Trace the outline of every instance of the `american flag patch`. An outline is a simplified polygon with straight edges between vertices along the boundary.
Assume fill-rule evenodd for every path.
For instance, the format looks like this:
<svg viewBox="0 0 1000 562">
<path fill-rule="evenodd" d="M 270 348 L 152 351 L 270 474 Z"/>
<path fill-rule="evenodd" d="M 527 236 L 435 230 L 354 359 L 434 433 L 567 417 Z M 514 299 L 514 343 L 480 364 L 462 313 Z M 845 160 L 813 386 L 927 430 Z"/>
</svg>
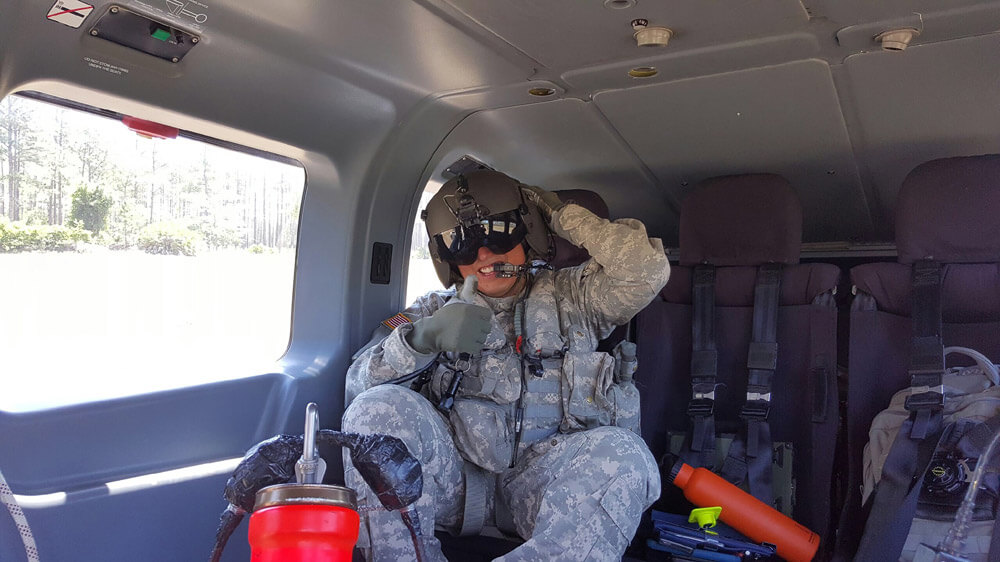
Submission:
<svg viewBox="0 0 1000 562">
<path fill-rule="evenodd" d="M 392 317 L 383 321 L 382 324 L 389 328 L 389 329 L 394 330 L 400 326 L 412 322 L 408 317 L 401 313 L 398 313 Z"/>
</svg>

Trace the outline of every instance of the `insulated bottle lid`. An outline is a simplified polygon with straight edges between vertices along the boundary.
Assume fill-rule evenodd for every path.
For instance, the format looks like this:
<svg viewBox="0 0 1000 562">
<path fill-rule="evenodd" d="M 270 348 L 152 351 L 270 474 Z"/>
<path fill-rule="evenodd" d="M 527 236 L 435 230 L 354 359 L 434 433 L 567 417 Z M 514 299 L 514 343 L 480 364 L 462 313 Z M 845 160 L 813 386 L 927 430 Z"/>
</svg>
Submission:
<svg viewBox="0 0 1000 562">
<path fill-rule="evenodd" d="M 302 484 L 293 483 L 273 485 L 263 488 L 256 493 L 254 510 L 272 506 L 305 504 L 314 505 L 329 505 L 357 510 L 357 499 L 355 491 L 346 487 L 318 484 Z"/>
<path fill-rule="evenodd" d="M 670 473 L 669 479 L 671 483 L 673 483 L 681 470 L 684 464 L 685 463 L 681 460 L 676 461 L 671 468 Z"/>
</svg>

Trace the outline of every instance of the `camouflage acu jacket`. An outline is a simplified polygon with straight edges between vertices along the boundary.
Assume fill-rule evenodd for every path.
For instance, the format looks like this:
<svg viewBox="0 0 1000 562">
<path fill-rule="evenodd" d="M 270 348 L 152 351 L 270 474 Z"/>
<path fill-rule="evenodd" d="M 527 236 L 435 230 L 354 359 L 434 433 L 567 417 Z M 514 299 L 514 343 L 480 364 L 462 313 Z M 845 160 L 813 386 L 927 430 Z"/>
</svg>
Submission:
<svg viewBox="0 0 1000 562">
<path fill-rule="evenodd" d="M 613 356 L 596 350 L 598 342 L 648 304 L 668 280 L 669 266 L 661 241 L 647 236 L 643 223 L 630 218 L 610 222 L 572 203 L 555 214 L 551 224 L 555 233 L 590 252 L 592 258 L 580 266 L 535 274 L 524 302 L 524 338 L 520 356 L 515 349 L 514 311 L 519 297 L 493 299 L 477 294 L 472 302 L 493 309 L 492 330 L 481 353 L 474 357 L 461 385 L 449 418 L 455 441 L 464 458 L 487 470 L 499 473 L 510 464 L 515 432 L 515 406 L 520 396 L 524 409 L 520 449 L 557 432 L 571 432 L 604 425 L 616 425 L 638 431 L 639 395 L 629 376 L 617 376 Z M 436 356 L 419 354 L 405 340 L 413 325 L 404 324 L 358 355 L 347 373 L 347 401 L 366 389 L 428 366 Z M 455 289 L 424 294 L 403 313 L 412 320 L 426 316 L 451 302 L 458 302 Z M 423 393 L 436 404 L 454 376 L 453 358 L 443 353 Z"/>
</svg>

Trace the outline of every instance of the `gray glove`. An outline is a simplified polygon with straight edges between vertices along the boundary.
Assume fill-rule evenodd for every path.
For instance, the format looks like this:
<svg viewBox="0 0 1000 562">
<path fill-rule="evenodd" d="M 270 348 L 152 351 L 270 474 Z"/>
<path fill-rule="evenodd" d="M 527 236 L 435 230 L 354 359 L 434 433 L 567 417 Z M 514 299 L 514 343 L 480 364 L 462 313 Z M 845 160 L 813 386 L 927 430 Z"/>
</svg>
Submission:
<svg viewBox="0 0 1000 562">
<path fill-rule="evenodd" d="M 464 302 L 453 302 L 444 306 L 428 317 L 420 319 L 413 323 L 412 331 L 408 335 L 408 342 L 414 350 L 424 354 L 443 352 L 478 353 L 483 347 L 486 337 L 490 333 L 492 312 L 488 308 Z M 460 296 L 462 300 L 470 301 L 477 291 L 478 279 L 472 275 L 466 278 Z"/>
<path fill-rule="evenodd" d="M 535 204 L 543 216 L 546 222 L 550 222 L 552 215 L 568 203 L 562 201 L 557 194 L 543 189 L 539 187 L 526 185 L 521 188 L 526 197 Z"/>
</svg>

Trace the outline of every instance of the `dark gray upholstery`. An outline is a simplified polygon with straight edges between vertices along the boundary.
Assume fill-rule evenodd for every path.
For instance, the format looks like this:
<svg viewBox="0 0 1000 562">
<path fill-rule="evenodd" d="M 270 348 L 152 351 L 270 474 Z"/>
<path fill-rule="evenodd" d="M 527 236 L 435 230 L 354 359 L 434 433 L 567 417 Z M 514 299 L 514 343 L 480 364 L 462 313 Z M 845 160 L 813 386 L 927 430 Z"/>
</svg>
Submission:
<svg viewBox="0 0 1000 562">
<path fill-rule="evenodd" d="M 767 174 L 714 178 L 701 186 L 681 205 L 681 264 L 713 263 L 716 267 L 715 296 L 715 324 L 718 364 L 715 416 L 717 433 L 735 433 L 744 426 L 738 415 L 745 398 L 747 383 L 747 355 L 752 332 L 754 289 L 758 265 L 770 262 L 790 264 L 783 267 L 778 316 L 778 359 L 773 381 L 770 423 L 773 441 L 793 443 L 795 488 L 795 519 L 828 539 L 831 516 L 830 488 L 837 427 L 836 356 L 836 311 L 829 296 L 840 278 L 839 268 L 826 264 L 797 265 L 801 243 L 801 211 L 794 192 L 785 179 Z M 636 325 L 640 367 L 636 378 L 642 397 L 642 434 L 658 460 L 668 451 L 667 432 L 686 432 L 691 425 L 686 410 L 691 393 L 692 309 L 692 267 L 674 266 L 670 280 L 655 301 L 639 314 Z"/>
</svg>

